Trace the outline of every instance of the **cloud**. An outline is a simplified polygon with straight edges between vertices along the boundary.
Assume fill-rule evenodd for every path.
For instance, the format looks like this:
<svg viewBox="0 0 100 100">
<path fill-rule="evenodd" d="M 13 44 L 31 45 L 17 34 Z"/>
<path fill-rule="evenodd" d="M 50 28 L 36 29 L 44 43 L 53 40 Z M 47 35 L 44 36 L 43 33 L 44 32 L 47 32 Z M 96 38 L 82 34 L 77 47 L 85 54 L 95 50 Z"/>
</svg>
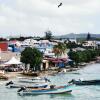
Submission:
<svg viewBox="0 0 100 100">
<path fill-rule="evenodd" d="M 100 3 L 99 0 L 61 0 L 63 4 L 59 9 L 57 6 L 60 2 L 61 1 L 55 0 L 15 0 L 9 0 L 3 1 L 5 0 L 0 0 L 0 34 L 9 35 L 18 35 L 23 34 L 30 35 L 43 36 L 45 31 L 49 29 L 50 30 L 53 32 L 53 35 L 57 35 L 66 34 L 71 32 L 78 33 L 86 32 L 99 33 L 100 30 L 98 26 L 99 26 L 99 22 L 98 22 L 100 15 L 100 10 L 99 12 L 100 7 Z"/>
</svg>

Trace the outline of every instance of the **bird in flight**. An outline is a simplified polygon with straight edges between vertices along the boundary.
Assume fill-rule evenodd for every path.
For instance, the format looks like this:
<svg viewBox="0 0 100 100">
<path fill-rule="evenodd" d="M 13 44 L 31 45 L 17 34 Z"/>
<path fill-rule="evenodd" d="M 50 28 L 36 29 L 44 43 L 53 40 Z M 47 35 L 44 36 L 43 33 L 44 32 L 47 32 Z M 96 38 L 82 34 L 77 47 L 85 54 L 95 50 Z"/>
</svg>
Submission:
<svg viewBox="0 0 100 100">
<path fill-rule="evenodd" d="M 62 3 L 61 2 L 58 6 L 58 9 L 61 5 L 62 7 Z"/>
</svg>

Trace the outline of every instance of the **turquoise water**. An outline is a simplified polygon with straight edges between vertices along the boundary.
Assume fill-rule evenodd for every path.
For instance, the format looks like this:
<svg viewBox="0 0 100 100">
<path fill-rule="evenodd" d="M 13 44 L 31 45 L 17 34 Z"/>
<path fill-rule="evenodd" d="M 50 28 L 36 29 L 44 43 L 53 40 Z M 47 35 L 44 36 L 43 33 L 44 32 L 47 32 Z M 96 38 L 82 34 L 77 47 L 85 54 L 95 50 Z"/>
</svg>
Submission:
<svg viewBox="0 0 100 100">
<path fill-rule="evenodd" d="M 18 95 L 16 91 L 18 90 L 16 89 L 11 89 L 5 88 L 4 84 L 6 83 L 2 83 L 0 86 L 0 100 L 100 100 L 100 86 L 77 86 L 74 88 L 73 89 L 72 93 L 70 94 L 50 95 L 36 95 L 22 96 Z M 65 74 L 63 73 L 58 74 L 54 76 L 49 76 L 49 77 L 52 82 L 51 84 L 55 84 L 60 85 L 67 84 L 65 83 L 73 78 L 77 79 L 81 78 L 88 79 L 100 79 L 100 64 L 92 64 L 94 65 L 89 65 L 86 67 L 80 70 L 73 72 L 69 72 Z"/>
</svg>

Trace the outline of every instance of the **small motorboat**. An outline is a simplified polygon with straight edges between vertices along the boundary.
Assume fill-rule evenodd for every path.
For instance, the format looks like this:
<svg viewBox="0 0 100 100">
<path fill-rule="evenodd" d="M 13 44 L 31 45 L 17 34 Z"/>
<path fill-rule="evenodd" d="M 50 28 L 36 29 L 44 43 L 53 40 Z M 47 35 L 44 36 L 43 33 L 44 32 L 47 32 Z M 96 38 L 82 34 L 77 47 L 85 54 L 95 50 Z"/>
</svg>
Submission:
<svg viewBox="0 0 100 100">
<path fill-rule="evenodd" d="M 79 79 L 79 80 L 72 79 L 72 80 L 67 83 L 72 83 L 76 85 L 100 85 L 100 80 L 83 80 Z"/>
<path fill-rule="evenodd" d="M 22 77 L 18 77 L 19 82 L 26 83 L 41 83 L 50 82 L 50 80 L 45 77 L 36 77 L 32 78 Z"/>
<path fill-rule="evenodd" d="M 46 94 L 58 94 L 67 93 L 71 93 L 72 92 L 72 88 L 73 84 L 69 84 L 71 85 L 58 86 L 52 85 L 48 88 L 27 88 L 23 87 L 21 88 L 17 91 L 19 95 L 20 94 L 21 96 L 21 94 L 24 95 L 33 95 L 31 94 L 35 95 Z"/>
<path fill-rule="evenodd" d="M 0 75 L 0 80 L 8 80 L 8 77 L 4 75 Z"/>
<path fill-rule="evenodd" d="M 12 81 L 11 81 L 7 83 L 6 84 L 5 86 L 9 88 L 19 88 L 23 87 L 30 88 L 46 88 L 48 85 L 48 83 L 44 83 L 38 84 L 34 83 L 36 84 L 30 83 L 18 83 L 20 82 L 15 83 Z"/>
</svg>

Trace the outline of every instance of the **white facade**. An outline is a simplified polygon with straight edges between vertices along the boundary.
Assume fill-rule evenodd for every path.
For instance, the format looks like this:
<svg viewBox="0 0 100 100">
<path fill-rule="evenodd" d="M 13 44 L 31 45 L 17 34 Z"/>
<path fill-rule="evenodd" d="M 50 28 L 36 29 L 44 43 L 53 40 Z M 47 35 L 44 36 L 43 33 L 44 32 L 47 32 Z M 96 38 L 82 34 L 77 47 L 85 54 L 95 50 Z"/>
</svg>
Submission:
<svg viewBox="0 0 100 100">
<path fill-rule="evenodd" d="M 83 46 L 88 47 L 96 47 L 97 45 L 96 46 L 96 41 L 85 41 L 83 44 Z"/>
</svg>

